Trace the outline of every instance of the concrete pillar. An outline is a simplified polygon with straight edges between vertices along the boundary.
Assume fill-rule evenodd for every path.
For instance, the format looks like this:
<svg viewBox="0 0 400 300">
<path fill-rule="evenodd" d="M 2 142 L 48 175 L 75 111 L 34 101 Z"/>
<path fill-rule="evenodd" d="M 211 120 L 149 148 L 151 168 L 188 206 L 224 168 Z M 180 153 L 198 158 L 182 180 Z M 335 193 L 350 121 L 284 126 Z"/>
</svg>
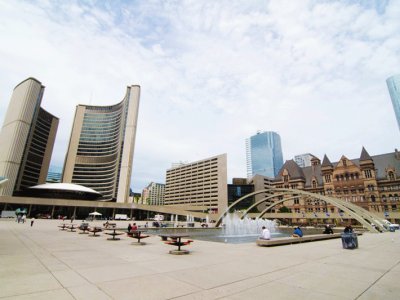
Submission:
<svg viewBox="0 0 400 300">
<path fill-rule="evenodd" d="M 73 216 L 73 218 L 76 218 L 76 207 L 74 207 Z"/>
<path fill-rule="evenodd" d="M 55 208 L 55 206 L 53 206 L 52 208 L 51 215 L 52 220 L 53 218 Z"/>
<path fill-rule="evenodd" d="M 30 204 L 28 210 L 27 217 L 30 217 L 31 212 L 32 204 Z"/>
<path fill-rule="evenodd" d="M 130 212 L 130 219 L 132 219 L 133 211 L 133 209 L 131 209 Z"/>
<path fill-rule="evenodd" d="M 115 218 L 115 208 L 113 208 L 112 217 L 114 220 Z"/>
</svg>

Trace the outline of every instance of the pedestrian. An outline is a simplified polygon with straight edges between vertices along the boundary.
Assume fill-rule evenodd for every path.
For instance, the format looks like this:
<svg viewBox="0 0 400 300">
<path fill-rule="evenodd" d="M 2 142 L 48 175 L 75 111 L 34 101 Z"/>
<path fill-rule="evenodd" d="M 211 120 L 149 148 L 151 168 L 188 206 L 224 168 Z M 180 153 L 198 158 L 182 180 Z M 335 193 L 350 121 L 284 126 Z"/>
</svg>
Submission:
<svg viewBox="0 0 400 300">
<path fill-rule="evenodd" d="M 26 215 L 24 214 L 21 219 L 23 224 L 24 224 L 26 219 Z"/>
<path fill-rule="evenodd" d="M 128 233 L 131 231 L 132 227 L 130 223 L 128 225 L 127 231 L 128 229 Z"/>
<path fill-rule="evenodd" d="M 32 228 L 33 225 L 35 220 L 35 219 L 33 216 L 31 219 L 31 224 L 30 222 Z"/>
</svg>

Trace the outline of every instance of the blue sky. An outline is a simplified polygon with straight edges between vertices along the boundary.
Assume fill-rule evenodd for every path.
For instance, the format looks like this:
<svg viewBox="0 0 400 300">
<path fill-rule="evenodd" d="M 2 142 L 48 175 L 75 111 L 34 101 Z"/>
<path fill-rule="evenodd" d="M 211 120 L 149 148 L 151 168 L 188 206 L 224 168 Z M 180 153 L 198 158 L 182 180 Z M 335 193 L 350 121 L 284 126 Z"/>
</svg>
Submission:
<svg viewBox="0 0 400 300">
<path fill-rule="evenodd" d="M 364 145 L 371 155 L 390 152 L 399 147 L 399 134 L 385 81 L 387 77 L 400 73 L 400 1 L 193 1 L 0 1 L 0 42 L 1 82 L 0 120 L 2 124 L 13 87 L 31 75 L 46 85 L 42 106 L 61 119 L 51 164 L 63 165 L 76 104 L 107 105 L 117 103 L 123 98 L 127 85 L 138 84 L 142 87 L 132 181 L 133 190 L 139 191 L 151 181 L 164 182 L 166 169 L 174 162 L 185 161 L 189 162 L 224 153 L 228 153 L 228 177 L 246 177 L 245 139 L 259 130 L 276 131 L 281 135 L 284 159 L 291 159 L 294 155 L 309 152 L 321 158 L 326 153 L 333 162 L 343 154 L 350 158 L 358 158 Z"/>
</svg>

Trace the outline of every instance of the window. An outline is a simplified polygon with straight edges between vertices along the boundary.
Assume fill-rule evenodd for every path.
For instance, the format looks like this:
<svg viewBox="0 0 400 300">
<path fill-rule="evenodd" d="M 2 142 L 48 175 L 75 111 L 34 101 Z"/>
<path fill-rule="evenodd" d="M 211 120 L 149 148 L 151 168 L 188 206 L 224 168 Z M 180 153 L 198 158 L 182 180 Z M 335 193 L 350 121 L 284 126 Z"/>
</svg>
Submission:
<svg viewBox="0 0 400 300">
<path fill-rule="evenodd" d="M 371 201 L 374 202 L 376 201 L 376 198 L 373 194 L 371 197 Z"/>
<path fill-rule="evenodd" d="M 312 187 L 315 188 L 317 187 L 317 183 L 314 179 L 312 182 Z"/>
<path fill-rule="evenodd" d="M 344 167 L 348 166 L 347 165 L 347 163 L 346 159 L 343 159 L 342 162 Z"/>
<path fill-rule="evenodd" d="M 371 178 L 372 176 L 371 170 L 367 169 L 369 170 L 365 170 L 364 172 L 365 176 L 365 178 Z"/>
<path fill-rule="evenodd" d="M 330 183 L 331 181 L 331 176 L 329 175 L 325 175 L 325 182 Z"/>
<path fill-rule="evenodd" d="M 299 204 L 299 199 L 297 198 L 294 199 L 294 204 Z"/>
<path fill-rule="evenodd" d="M 393 172 L 391 171 L 389 171 L 388 174 L 388 179 L 392 181 L 395 180 L 395 177 Z"/>
<path fill-rule="evenodd" d="M 284 181 L 287 182 L 289 178 L 289 176 L 287 175 L 282 176 L 284 177 Z"/>
</svg>

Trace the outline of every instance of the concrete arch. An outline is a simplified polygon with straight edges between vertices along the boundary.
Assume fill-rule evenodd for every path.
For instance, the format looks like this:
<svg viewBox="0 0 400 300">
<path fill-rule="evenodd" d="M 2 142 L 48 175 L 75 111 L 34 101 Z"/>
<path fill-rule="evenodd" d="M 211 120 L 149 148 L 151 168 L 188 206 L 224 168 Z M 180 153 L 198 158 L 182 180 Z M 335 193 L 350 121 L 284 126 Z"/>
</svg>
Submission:
<svg viewBox="0 0 400 300">
<path fill-rule="evenodd" d="M 248 213 L 249 213 L 251 209 L 260 204 L 264 202 L 266 202 L 266 200 L 272 199 L 276 197 L 288 195 L 286 194 L 279 194 L 275 195 L 272 195 L 264 198 L 258 201 L 252 205 L 245 211 L 241 217 L 242 220 Z M 298 196 L 294 196 L 292 197 L 291 197 L 284 199 L 286 201 L 294 199 L 300 197 Z"/>
<path fill-rule="evenodd" d="M 325 195 L 316 194 L 300 190 L 295 190 L 279 188 L 274 188 L 273 191 L 286 192 L 289 194 L 299 194 L 322 200 L 339 208 L 361 223 L 372 232 L 379 232 L 370 224 L 374 224 L 383 231 L 387 230 L 381 226 L 381 224 L 376 222 L 377 218 L 376 216 L 362 208 L 348 202 L 346 202 L 340 199 L 324 196 Z"/>
<path fill-rule="evenodd" d="M 224 218 L 231 208 L 232 208 L 237 204 L 246 199 L 252 196 L 262 193 L 271 193 L 271 191 L 269 190 L 260 190 L 262 191 L 258 191 L 250 193 L 242 197 L 235 201 L 229 206 L 225 209 L 225 210 L 220 216 L 216 222 L 215 228 L 216 227 L 220 226 L 223 218 Z"/>
<path fill-rule="evenodd" d="M 308 192 L 302 190 L 279 188 L 269 188 L 271 189 L 262 190 L 254 192 L 244 196 L 237 200 L 228 207 L 220 216 L 217 221 L 215 226 L 217 227 L 221 224 L 222 220 L 233 206 L 251 196 L 263 193 L 268 193 L 281 192 L 285 195 L 289 195 L 293 194 L 306 196 L 320 200 L 324 201 L 339 208 L 343 211 L 347 213 L 352 217 L 362 224 L 372 232 L 379 232 L 370 224 L 374 224 L 382 230 L 385 230 L 380 223 L 377 223 L 378 217 L 362 208 L 348 202 L 346 202 L 340 199 L 325 196 Z M 260 217 L 266 213 L 267 208 L 271 208 L 280 203 L 291 199 L 284 199 L 271 205 L 265 209 L 259 216 Z M 277 194 L 266 197 L 258 202 L 257 201 L 257 205 L 279 195 Z M 249 209 L 245 212 L 248 213 Z"/>
</svg>

